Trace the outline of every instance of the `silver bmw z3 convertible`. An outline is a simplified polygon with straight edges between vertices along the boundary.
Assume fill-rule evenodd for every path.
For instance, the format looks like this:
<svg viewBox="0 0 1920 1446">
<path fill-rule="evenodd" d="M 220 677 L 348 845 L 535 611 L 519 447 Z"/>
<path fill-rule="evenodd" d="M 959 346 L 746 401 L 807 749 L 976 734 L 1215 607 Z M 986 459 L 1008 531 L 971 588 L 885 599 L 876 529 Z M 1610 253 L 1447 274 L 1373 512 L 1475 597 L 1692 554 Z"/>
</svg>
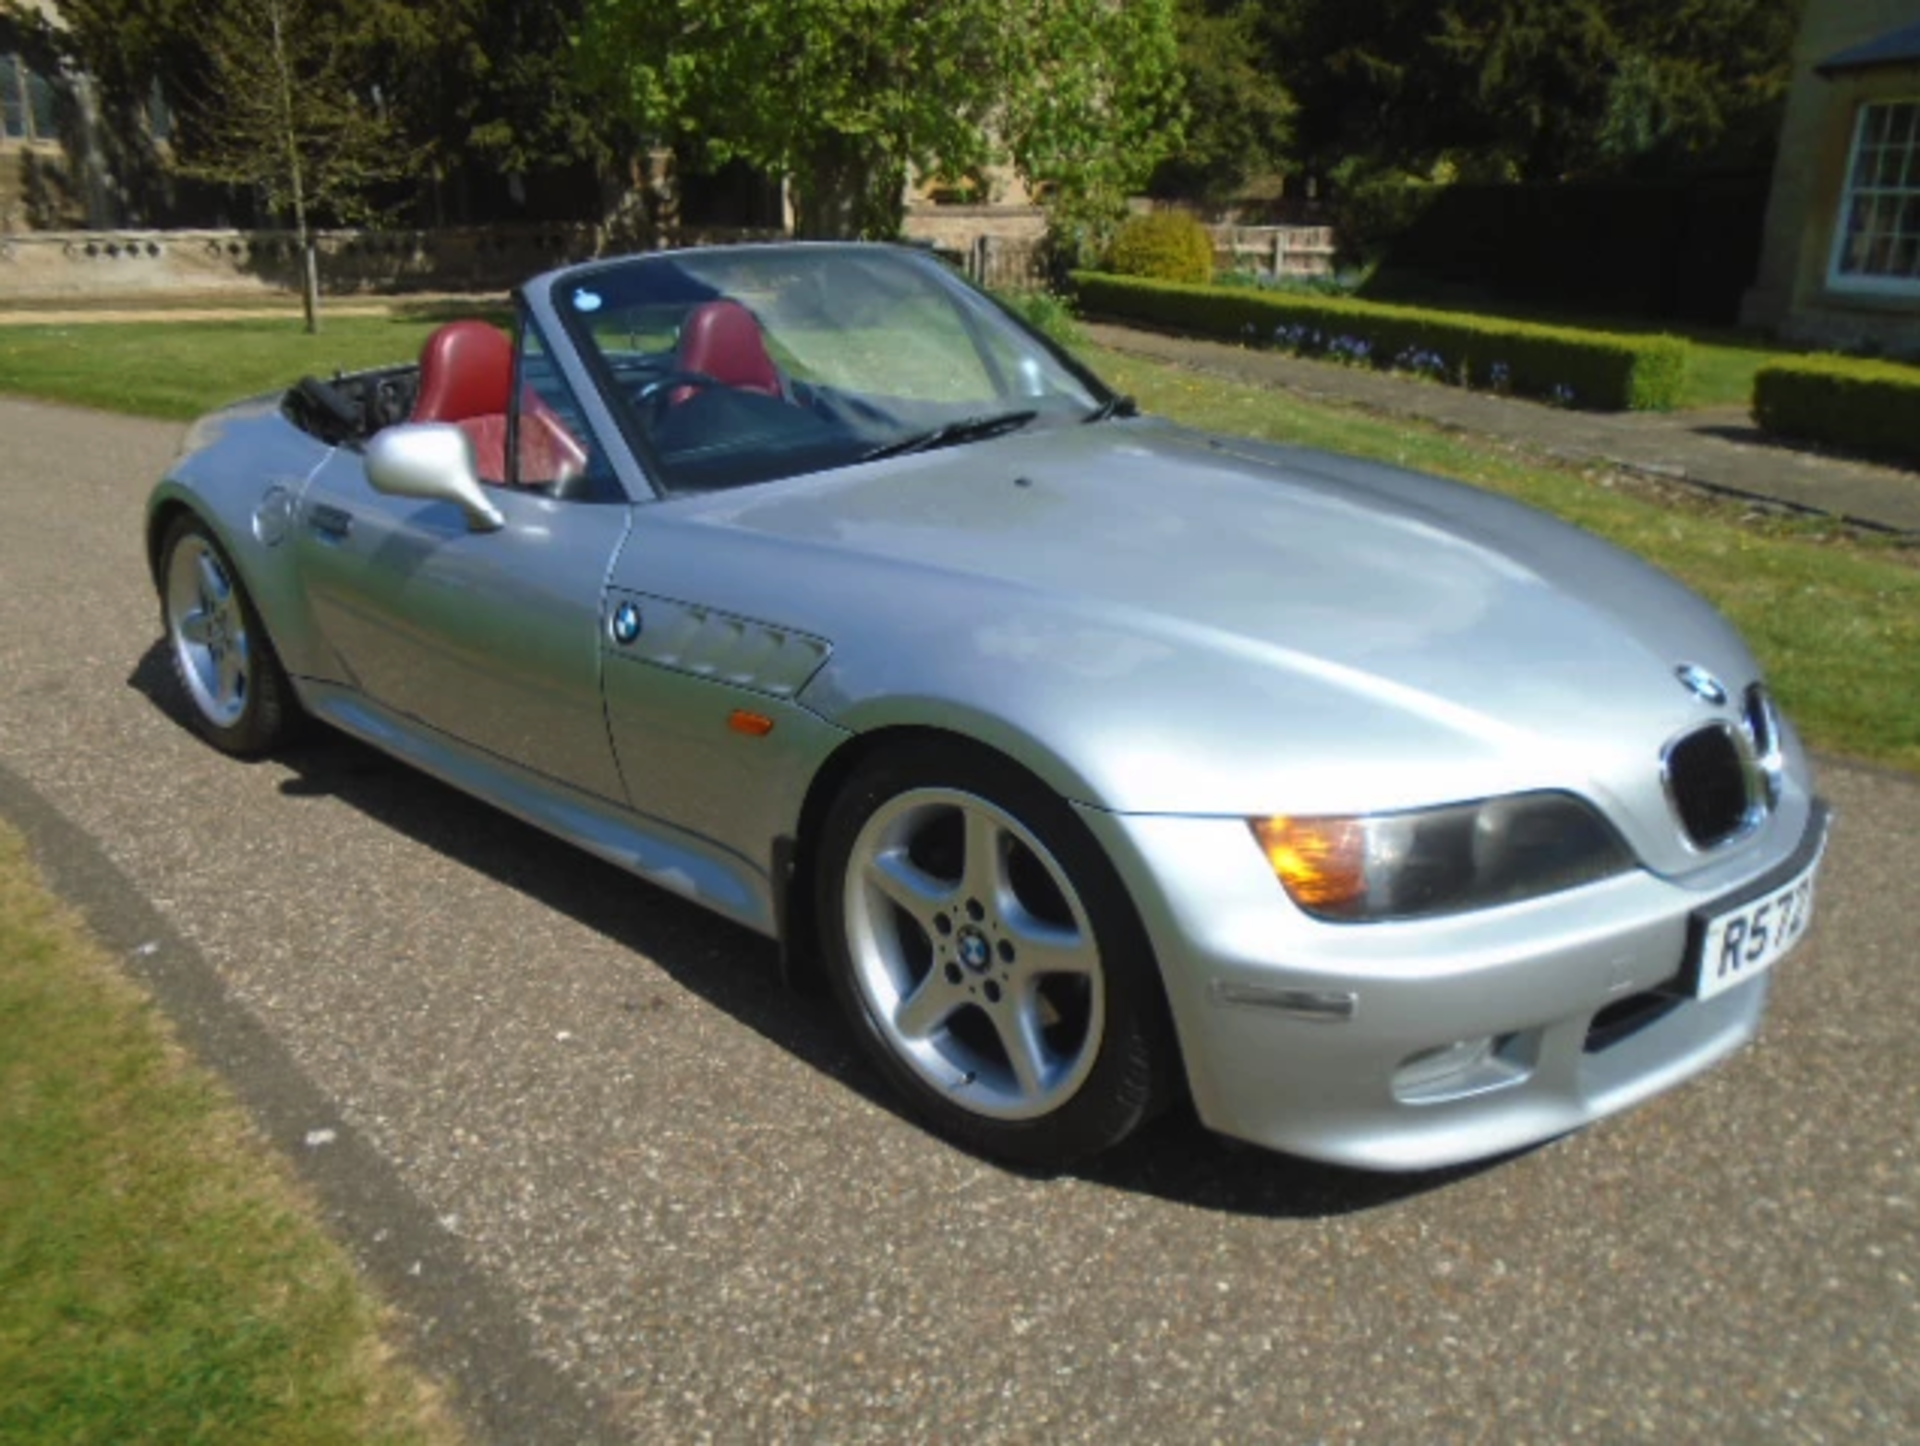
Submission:
<svg viewBox="0 0 1920 1446">
<path fill-rule="evenodd" d="M 1630 1105 L 1700 1072 L 1756 1034 L 1774 968 L 1806 934 L 1827 826 L 1803 751 L 1736 633 L 1666 575 L 1573 528 L 1469 486 L 1319 452 L 1199 433 L 1151 418 L 926 254 L 889 247 L 793 244 L 661 253 L 558 269 L 521 288 L 511 334 L 479 320 L 445 325 L 414 364 L 300 383 L 203 419 L 150 499 L 146 533 L 168 650 L 198 730 L 235 755 L 270 750 L 303 715 L 318 719 L 782 943 L 788 972 L 823 976 L 872 1062 L 928 1123 L 974 1151 L 1049 1166 L 1110 1148 L 1183 1093 L 1212 1130 L 1303 1156 L 1382 1170 L 1428 1168 L 1528 1146 Z"/>
</svg>

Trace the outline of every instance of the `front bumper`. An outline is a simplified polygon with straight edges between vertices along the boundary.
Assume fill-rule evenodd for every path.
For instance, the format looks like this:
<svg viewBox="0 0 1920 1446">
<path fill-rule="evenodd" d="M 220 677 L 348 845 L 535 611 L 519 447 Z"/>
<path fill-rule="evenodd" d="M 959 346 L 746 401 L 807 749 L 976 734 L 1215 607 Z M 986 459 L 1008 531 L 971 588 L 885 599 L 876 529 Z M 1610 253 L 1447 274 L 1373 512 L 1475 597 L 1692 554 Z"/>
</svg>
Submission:
<svg viewBox="0 0 1920 1446">
<path fill-rule="evenodd" d="M 1196 1108 L 1209 1128 L 1268 1147 L 1329 1162 L 1386 1171 L 1439 1167 L 1531 1145 L 1631 1106 L 1709 1067 L 1755 1035 L 1765 1008 L 1768 973 L 1703 1002 L 1676 993 L 1695 912 L 1809 862 L 1825 837 L 1825 808 L 1795 789 L 1760 832 L 1679 881 L 1640 872 L 1522 904 L 1442 919 L 1362 925 L 1317 922 L 1291 906 L 1241 820 L 1080 812 L 1122 873 L 1157 953 Z"/>
</svg>

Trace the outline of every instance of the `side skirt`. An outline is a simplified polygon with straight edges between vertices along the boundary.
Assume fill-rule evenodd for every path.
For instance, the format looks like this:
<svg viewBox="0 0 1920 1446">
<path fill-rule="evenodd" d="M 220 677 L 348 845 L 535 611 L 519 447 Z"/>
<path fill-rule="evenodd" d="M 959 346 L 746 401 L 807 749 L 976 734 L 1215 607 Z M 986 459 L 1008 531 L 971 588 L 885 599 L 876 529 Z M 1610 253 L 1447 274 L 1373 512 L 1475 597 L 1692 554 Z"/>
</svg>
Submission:
<svg viewBox="0 0 1920 1446">
<path fill-rule="evenodd" d="M 685 897 L 765 936 L 779 937 L 772 879 L 751 861 L 665 822 L 645 816 L 479 750 L 383 708 L 351 689 L 303 678 L 296 684 L 304 707 L 316 717 L 410 765 L 664 889 Z"/>
</svg>

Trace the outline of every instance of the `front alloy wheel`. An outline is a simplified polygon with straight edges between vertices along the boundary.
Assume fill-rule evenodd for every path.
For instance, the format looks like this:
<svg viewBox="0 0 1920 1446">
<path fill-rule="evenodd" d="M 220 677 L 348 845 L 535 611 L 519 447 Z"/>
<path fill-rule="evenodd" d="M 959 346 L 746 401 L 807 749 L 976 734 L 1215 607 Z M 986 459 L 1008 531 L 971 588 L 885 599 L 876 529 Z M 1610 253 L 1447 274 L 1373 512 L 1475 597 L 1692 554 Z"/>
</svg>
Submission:
<svg viewBox="0 0 1920 1446">
<path fill-rule="evenodd" d="M 1131 1132 L 1164 1099 L 1168 1073 L 1161 996 L 1137 921 L 1103 855 L 1065 804 L 1017 768 L 974 751 L 938 744 L 923 753 L 885 754 L 856 772 L 829 815 L 824 833 L 821 910 L 835 991 L 876 1062 L 942 1131 L 983 1152 L 1029 1164 L 1055 1165 L 1110 1147 Z"/>
</svg>

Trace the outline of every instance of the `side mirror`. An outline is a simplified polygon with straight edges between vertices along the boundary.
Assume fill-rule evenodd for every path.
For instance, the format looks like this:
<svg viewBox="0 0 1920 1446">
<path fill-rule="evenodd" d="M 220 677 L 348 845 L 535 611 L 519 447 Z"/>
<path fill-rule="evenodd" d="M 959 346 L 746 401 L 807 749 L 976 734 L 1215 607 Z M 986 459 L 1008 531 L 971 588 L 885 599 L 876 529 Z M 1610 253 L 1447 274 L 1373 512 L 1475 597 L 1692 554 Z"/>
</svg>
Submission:
<svg viewBox="0 0 1920 1446">
<path fill-rule="evenodd" d="M 390 426 L 375 434 L 366 447 L 365 460 L 367 479 L 376 490 L 389 495 L 450 502 L 462 510 L 472 531 L 493 531 L 504 526 L 504 516 L 486 494 L 478 478 L 471 443 L 459 427 L 445 423 L 413 423 Z"/>
</svg>

